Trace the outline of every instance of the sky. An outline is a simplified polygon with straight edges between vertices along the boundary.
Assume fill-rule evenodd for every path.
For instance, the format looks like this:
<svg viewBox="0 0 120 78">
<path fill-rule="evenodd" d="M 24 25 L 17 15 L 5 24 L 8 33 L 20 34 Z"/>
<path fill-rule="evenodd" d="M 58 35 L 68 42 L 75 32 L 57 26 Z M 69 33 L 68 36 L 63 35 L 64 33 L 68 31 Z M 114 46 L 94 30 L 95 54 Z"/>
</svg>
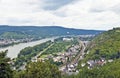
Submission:
<svg viewBox="0 0 120 78">
<path fill-rule="evenodd" d="M 61 26 L 69 28 L 88 29 L 106 30 L 111 29 L 114 27 L 120 27 L 120 0 L 0 0 L 0 25 L 5 25 L 24 26 Z"/>
</svg>

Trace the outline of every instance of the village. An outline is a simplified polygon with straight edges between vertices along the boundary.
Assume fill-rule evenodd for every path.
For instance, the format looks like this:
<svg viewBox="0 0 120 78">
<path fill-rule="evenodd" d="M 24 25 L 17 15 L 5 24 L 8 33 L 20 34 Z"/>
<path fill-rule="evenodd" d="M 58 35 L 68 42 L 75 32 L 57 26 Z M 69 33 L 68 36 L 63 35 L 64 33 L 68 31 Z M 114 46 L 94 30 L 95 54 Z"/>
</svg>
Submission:
<svg viewBox="0 0 120 78">
<path fill-rule="evenodd" d="M 42 61 L 43 62 L 47 60 L 52 59 L 53 61 L 53 62 L 57 63 L 61 63 L 60 64 L 59 68 L 60 66 L 59 70 L 62 71 L 76 72 L 77 70 L 76 69 L 78 64 L 77 63 L 75 64 L 70 65 L 69 62 L 70 64 L 72 60 L 73 61 L 79 53 L 80 51 L 80 45 L 79 44 L 77 45 L 73 45 L 70 47 L 69 47 L 67 51 L 63 52 L 56 53 L 54 54 L 50 54 L 46 56 L 43 58 L 42 57 L 38 58 L 37 56 L 31 59 L 32 62 Z M 71 41 L 74 39 L 72 38 L 63 38 L 62 40 L 66 42 Z M 65 68 L 61 68 L 64 67 L 65 66 Z"/>
<path fill-rule="evenodd" d="M 90 41 L 81 41 L 80 39 L 80 43 L 76 45 L 73 45 L 70 47 L 64 52 L 60 52 L 53 54 L 49 54 L 44 57 L 39 57 L 37 56 L 42 54 L 42 52 L 39 52 L 41 53 L 31 59 L 31 62 L 41 62 L 39 61 L 43 62 L 47 60 L 48 60 L 52 59 L 55 64 L 57 63 L 59 64 L 58 66 L 60 71 L 67 74 L 72 75 L 70 74 L 75 74 L 79 73 L 80 69 L 78 69 L 78 65 L 80 60 L 83 60 L 85 55 L 90 53 L 88 52 L 90 51 L 85 52 L 86 47 L 89 42 Z M 86 66 L 88 69 L 91 69 L 95 67 L 96 66 L 102 66 L 108 62 L 112 62 L 114 60 L 112 59 L 107 60 L 104 58 L 99 58 L 101 59 L 91 60 L 87 60 L 87 62 L 84 62 L 80 64 L 82 69 L 84 67 Z M 68 38 L 65 37 L 62 39 L 64 42 L 68 42 L 73 40 L 73 38 Z M 26 63 L 24 61 L 23 65 L 18 69 L 21 70 L 25 70 Z M 53 40 L 52 42 L 54 42 Z M 15 69 L 14 67 L 13 69 Z"/>
<path fill-rule="evenodd" d="M 0 47 L 6 47 L 7 46 L 16 44 L 21 43 L 30 42 L 34 40 L 33 38 L 27 38 L 23 39 L 0 39 Z"/>
</svg>

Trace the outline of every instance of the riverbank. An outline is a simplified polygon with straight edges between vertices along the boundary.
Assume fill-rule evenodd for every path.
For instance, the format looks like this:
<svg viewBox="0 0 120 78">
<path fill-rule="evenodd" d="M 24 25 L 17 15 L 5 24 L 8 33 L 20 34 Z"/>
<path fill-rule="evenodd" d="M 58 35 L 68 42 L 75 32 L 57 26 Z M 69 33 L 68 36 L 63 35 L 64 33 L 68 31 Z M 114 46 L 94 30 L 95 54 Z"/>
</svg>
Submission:
<svg viewBox="0 0 120 78">
<path fill-rule="evenodd" d="M 43 43 L 47 41 L 56 39 L 58 37 L 53 37 L 51 38 L 47 38 L 36 41 L 34 41 L 26 43 L 21 43 L 11 46 L 3 48 L 0 48 L 0 51 L 3 51 L 8 50 L 8 52 L 7 56 L 11 58 L 16 58 L 19 52 L 26 47 L 30 47 Z"/>
</svg>

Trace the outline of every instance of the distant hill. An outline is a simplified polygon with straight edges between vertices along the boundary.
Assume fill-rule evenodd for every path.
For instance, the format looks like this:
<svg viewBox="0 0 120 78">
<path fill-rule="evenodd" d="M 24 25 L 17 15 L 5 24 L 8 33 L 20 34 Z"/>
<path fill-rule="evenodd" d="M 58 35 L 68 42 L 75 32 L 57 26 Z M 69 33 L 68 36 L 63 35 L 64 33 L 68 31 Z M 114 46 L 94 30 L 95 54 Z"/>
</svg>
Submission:
<svg viewBox="0 0 120 78">
<path fill-rule="evenodd" d="M 0 28 L 0 38 L 22 38 L 28 37 L 41 38 L 49 37 L 54 36 L 69 35 L 83 35 L 94 34 L 92 35 L 98 34 L 104 31 L 94 30 L 88 30 L 80 29 L 66 28 L 58 26 L 39 26 L 41 27 L 33 26 L 13 26 L 1 25 Z M 19 37 L 18 36 L 19 34 Z"/>
</svg>

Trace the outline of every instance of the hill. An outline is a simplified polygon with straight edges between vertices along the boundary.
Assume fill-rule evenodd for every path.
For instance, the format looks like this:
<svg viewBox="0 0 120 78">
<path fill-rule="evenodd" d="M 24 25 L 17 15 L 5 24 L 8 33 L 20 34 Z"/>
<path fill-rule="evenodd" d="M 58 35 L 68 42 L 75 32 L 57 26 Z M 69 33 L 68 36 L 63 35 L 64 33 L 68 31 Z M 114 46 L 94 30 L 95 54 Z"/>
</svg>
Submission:
<svg viewBox="0 0 120 78">
<path fill-rule="evenodd" d="M 104 32 L 96 37 L 92 40 L 92 46 L 90 46 L 90 52 L 87 56 L 87 58 L 92 59 L 106 58 L 107 59 L 116 59 L 120 57 L 120 35 L 119 37 L 120 33 L 120 28 L 113 28 L 115 29 Z"/>
<path fill-rule="evenodd" d="M 85 35 L 94 34 L 92 35 L 99 34 L 100 32 L 104 32 L 103 31 L 93 30 L 88 30 L 78 29 L 66 28 L 58 26 L 42 26 L 38 27 L 34 26 L 13 26 L 1 25 L 0 28 L 0 38 L 27 38 L 31 37 L 36 38 L 42 38 L 54 36 L 69 35 Z M 17 36 L 18 34 L 19 36 L 19 37 Z"/>
<path fill-rule="evenodd" d="M 77 75 L 67 76 L 69 77 L 63 77 L 66 78 L 120 78 L 120 65 L 119 67 L 120 63 L 120 35 L 119 37 L 120 33 L 120 28 L 114 28 L 114 29 L 104 32 L 95 37 L 92 41 L 87 48 L 84 59 L 81 61 L 80 61 L 78 66 L 79 72 Z"/>
</svg>

